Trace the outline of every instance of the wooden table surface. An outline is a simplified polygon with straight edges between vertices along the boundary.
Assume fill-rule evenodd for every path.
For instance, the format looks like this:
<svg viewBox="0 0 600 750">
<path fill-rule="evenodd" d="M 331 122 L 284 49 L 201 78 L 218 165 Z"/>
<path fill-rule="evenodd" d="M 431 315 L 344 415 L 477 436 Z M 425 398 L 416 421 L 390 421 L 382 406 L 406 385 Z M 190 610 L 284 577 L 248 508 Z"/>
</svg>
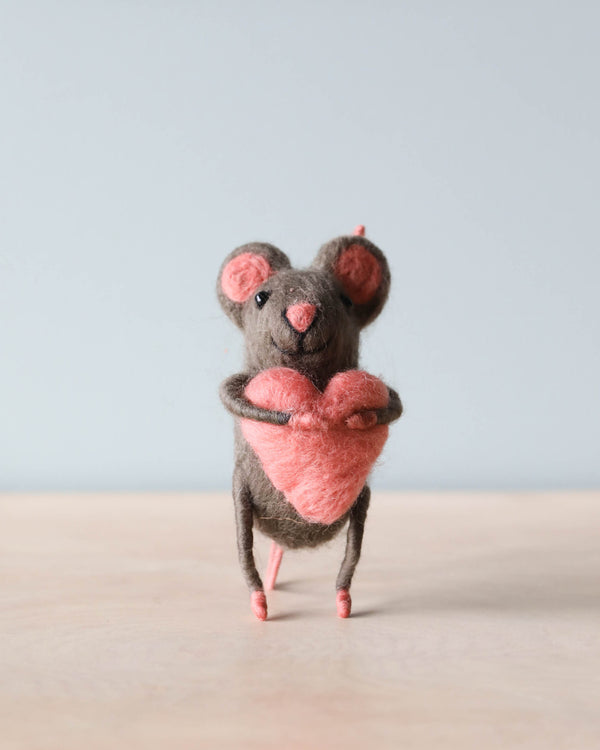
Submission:
<svg viewBox="0 0 600 750">
<path fill-rule="evenodd" d="M 362 557 L 353 585 L 354 615 L 347 621 L 336 618 L 334 583 L 342 552 L 343 538 L 318 551 L 285 554 L 280 573 L 280 587 L 269 596 L 270 620 L 254 621 L 235 555 L 232 501 L 226 494 L 124 494 L 0 495 L 0 750 L 186 748 L 320 749 L 325 748 L 445 748 L 579 750 L 600 748 L 600 492 L 524 494 L 456 493 L 374 494 Z M 268 541 L 259 538 L 257 557 L 264 571 L 268 554 Z"/>
</svg>

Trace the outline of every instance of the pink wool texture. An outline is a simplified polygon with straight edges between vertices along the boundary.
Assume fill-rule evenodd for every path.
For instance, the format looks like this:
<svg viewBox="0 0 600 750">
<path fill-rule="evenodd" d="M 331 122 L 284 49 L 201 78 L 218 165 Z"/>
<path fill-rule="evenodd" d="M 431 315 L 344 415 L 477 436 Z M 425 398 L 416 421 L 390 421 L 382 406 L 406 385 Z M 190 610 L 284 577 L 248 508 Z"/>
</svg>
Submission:
<svg viewBox="0 0 600 750">
<path fill-rule="evenodd" d="M 239 303 L 245 302 L 258 287 L 274 273 L 268 261 L 263 256 L 248 252 L 240 254 L 228 263 L 223 272 L 221 282 L 221 288 L 230 300 Z"/>
<path fill-rule="evenodd" d="M 349 617 L 351 613 L 352 600 L 348 589 L 342 589 L 337 592 L 336 601 L 337 613 L 339 617 L 344 619 Z"/>
<path fill-rule="evenodd" d="M 316 306 L 307 302 L 303 302 L 290 306 L 286 311 L 286 318 L 295 330 L 299 332 L 303 332 L 307 330 L 311 324 L 315 316 L 316 310 Z"/>
<path fill-rule="evenodd" d="M 339 257 L 335 266 L 336 277 L 340 280 L 352 301 L 357 304 L 363 304 L 368 303 L 378 289 L 381 282 L 381 268 L 374 256 L 363 246 L 359 244 L 352 244 Z"/>
<path fill-rule="evenodd" d="M 261 590 L 252 591 L 251 598 L 251 607 L 254 614 L 258 619 L 263 621 L 267 619 L 267 605 L 265 593 Z"/>
<path fill-rule="evenodd" d="M 387 407 L 389 397 L 387 386 L 373 375 L 355 369 L 334 375 L 322 394 L 304 375 L 290 368 L 273 368 L 260 373 L 246 385 L 245 396 L 250 402 L 262 408 L 293 413 L 288 425 L 275 425 L 247 419 L 241 419 L 242 433 L 260 459 L 265 472 L 273 484 L 306 520 L 326 524 L 334 523 L 354 504 L 388 436 L 388 425 L 376 425 L 375 409 Z"/>
</svg>

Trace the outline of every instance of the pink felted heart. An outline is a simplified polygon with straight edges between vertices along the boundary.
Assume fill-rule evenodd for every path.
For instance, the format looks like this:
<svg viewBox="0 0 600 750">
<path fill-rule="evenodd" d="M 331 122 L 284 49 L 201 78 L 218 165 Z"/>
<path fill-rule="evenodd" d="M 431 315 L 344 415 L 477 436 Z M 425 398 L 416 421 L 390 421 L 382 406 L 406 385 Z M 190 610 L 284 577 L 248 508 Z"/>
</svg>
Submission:
<svg viewBox="0 0 600 750">
<path fill-rule="evenodd" d="M 310 521 L 331 524 L 343 515 L 355 502 L 388 436 L 388 425 L 376 425 L 373 410 L 387 406 L 390 396 L 384 383 L 366 372 L 355 370 L 335 374 L 322 394 L 303 374 L 288 368 L 274 368 L 258 374 L 246 385 L 245 396 L 250 402 L 262 408 L 293 413 L 289 424 L 279 426 L 246 419 L 241 420 L 242 433 L 257 454 L 267 475 L 275 487 L 281 491 L 302 517 Z"/>
</svg>

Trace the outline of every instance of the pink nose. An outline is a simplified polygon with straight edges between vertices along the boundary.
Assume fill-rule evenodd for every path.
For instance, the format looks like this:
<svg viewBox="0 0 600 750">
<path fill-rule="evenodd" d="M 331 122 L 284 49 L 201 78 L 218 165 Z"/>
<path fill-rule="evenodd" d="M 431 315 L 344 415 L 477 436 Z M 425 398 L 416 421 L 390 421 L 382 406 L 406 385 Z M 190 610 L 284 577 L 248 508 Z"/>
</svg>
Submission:
<svg viewBox="0 0 600 750">
<path fill-rule="evenodd" d="M 287 319 L 295 330 L 302 332 L 306 331 L 311 324 L 315 316 L 316 310 L 316 306 L 306 302 L 303 302 L 292 305 L 287 309 L 285 314 Z"/>
</svg>

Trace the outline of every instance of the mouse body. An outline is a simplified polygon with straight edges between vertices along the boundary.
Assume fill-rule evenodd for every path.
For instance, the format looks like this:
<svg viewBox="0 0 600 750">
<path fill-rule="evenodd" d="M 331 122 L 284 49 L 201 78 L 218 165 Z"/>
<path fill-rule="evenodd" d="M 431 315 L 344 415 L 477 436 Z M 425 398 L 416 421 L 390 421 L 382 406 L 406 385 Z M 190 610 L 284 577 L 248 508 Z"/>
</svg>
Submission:
<svg viewBox="0 0 600 750">
<path fill-rule="evenodd" d="M 336 582 L 338 616 L 347 617 L 351 610 L 350 585 L 359 558 L 370 495 L 365 479 L 387 436 L 387 425 L 403 413 L 398 394 L 376 378 L 358 370 L 360 331 L 377 317 L 389 294 L 390 272 L 383 252 L 364 237 L 364 228 L 359 226 L 353 235 L 341 236 L 323 245 L 309 269 L 294 269 L 284 252 L 267 243 L 248 243 L 231 252 L 221 266 L 216 289 L 223 310 L 245 334 L 245 370 L 226 379 L 219 393 L 225 406 L 236 418 L 233 493 L 240 564 L 251 595 L 251 607 L 259 620 L 267 617 L 266 589 L 273 588 L 284 549 L 315 547 L 332 539 L 348 523 L 346 551 Z M 273 541 L 264 585 L 256 567 L 253 551 L 254 526 Z"/>
</svg>

